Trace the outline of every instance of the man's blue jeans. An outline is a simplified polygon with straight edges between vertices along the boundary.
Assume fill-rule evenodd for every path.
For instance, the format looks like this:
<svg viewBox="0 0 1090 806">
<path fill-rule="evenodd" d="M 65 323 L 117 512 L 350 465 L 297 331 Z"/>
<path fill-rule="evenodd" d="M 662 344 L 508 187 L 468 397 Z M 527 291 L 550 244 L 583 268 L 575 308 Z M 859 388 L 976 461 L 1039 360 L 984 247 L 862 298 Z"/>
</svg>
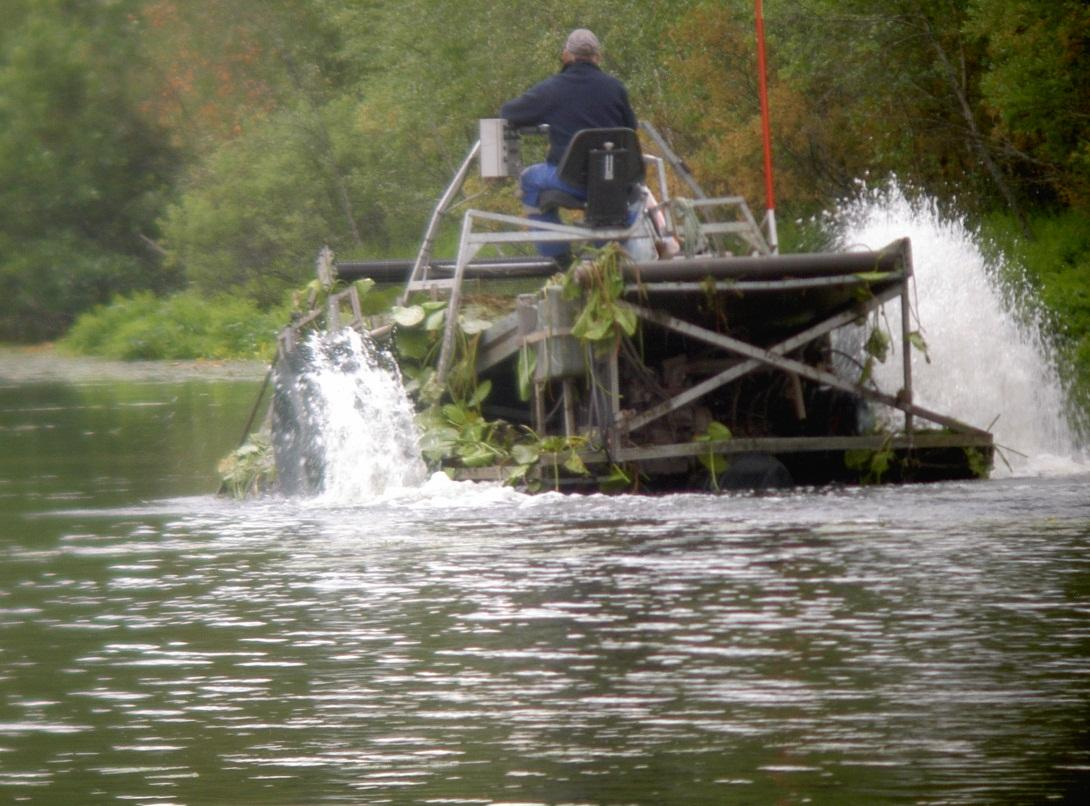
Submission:
<svg viewBox="0 0 1090 806">
<path fill-rule="evenodd" d="M 541 213 L 539 206 L 541 191 L 552 189 L 560 190 L 585 201 L 587 197 L 585 190 L 568 184 L 559 178 L 557 166 L 547 163 L 538 163 L 529 166 L 522 171 L 520 178 L 523 204 L 528 208 L 527 217 L 533 220 L 558 224 L 562 223 L 558 211 L 554 208 L 550 213 Z M 549 257 L 556 257 L 568 254 L 572 250 L 567 242 L 538 242 L 536 247 L 539 254 Z M 633 226 L 638 216 L 641 205 L 629 205 L 626 226 Z"/>
<path fill-rule="evenodd" d="M 586 200 L 585 190 L 567 184 L 559 178 L 557 166 L 549 163 L 538 163 L 529 166 L 522 171 L 520 178 L 523 204 L 533 211 L 526 214 L 532 220 L 558 224 L 562 223 L 558 211 L 554 209 L 548 213 L 541 213 L 539 207 L 540 193 L 545 190 L 554 189 L 568 193 L 581 200 Z M 556 257 L 570 252 L 570 245 L 564 242 L 545 242 L 536 244 L 539 253 L 548 257 Z"/>
</svg>

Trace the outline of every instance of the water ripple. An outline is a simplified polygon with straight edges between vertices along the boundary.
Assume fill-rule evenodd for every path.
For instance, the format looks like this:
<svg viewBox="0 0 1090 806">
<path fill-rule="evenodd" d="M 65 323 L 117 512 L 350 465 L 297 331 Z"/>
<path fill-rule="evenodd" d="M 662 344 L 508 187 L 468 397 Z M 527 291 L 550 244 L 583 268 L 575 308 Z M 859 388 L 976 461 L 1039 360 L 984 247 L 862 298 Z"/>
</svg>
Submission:
<svg viewBox="0 0 1090 806">
<path fill-rule="evenodd" d="M 147 801 L 152 790 L 175 802 L 352 800 L 646 802 L 801 801 L 803 792 L 839 793 L 847 800 L 945 802 L 1037 801 L 1066 795 L 1087 776 L 1090 682 L 1084 663 L 1090 639 L 1090 505 L 1058 480 L 944 486 L 928 491 L 822 491 L 773 496 L 679 496 L 662 499 L 531 497 L 439 482 L 418 506 L 405 497 L 362 508 L 271 500 L 239 505 L 189 498 L 110 512 L 73 510 L 36 519 L 42 538 L 0 548 L 6 581 L 0 592 L 0 790 L 78 802 L 90 792 Z"/>
</svg>

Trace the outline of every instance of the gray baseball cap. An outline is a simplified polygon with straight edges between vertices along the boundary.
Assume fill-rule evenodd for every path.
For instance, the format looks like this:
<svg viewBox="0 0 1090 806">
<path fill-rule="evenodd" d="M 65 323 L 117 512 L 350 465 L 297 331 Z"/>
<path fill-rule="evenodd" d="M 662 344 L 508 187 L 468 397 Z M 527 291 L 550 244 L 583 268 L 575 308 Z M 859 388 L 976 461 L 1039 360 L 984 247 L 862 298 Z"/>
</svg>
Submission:
<svg viewBox="0 0 1090 806">
<path fill-rule="evenodd" d="M 601 45 L 594 33 L 584 28 L 574 29 L 569 35 L 565 45 L 565 51 L 576 57 L 590 58 L 601 54 Z"/>
</svg>

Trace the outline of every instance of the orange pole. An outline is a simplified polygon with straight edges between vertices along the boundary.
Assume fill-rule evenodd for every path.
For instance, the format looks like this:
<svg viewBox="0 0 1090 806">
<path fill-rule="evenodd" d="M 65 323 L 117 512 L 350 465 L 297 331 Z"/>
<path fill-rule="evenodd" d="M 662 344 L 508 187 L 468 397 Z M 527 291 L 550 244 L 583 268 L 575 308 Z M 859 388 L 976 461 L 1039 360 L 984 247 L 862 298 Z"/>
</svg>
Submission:
<svg viewBox="0 0 1090 806">
<path fill-rule="evenodd" d="M 778 252 L 778 237 L 776 231 L 770 120 L 767 86 L 767 69 L 762 0 L 755 0 L 755 12 L 758 53 L 759 93 L 762 123 L 762 133 L 764 152 L 764 160 L 766 204 L 769 238 L 769 244 L 773 252 Z"/>
</svg>

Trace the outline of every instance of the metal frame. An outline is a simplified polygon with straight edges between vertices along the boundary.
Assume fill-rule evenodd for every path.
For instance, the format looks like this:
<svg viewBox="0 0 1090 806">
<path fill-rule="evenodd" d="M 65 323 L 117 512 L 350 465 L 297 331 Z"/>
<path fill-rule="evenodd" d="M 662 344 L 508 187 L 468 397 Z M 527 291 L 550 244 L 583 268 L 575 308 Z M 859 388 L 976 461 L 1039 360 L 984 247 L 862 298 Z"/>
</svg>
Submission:
<svg viewBox="0 0 1090 806">
<path fill-rule="evenodd" d="M 480 157 L 481 143 L 478 139 L 471 148 L 434 210 L 405 288 L 399 297 L 399 303 L 404 304 L 413 291 L 437 292 L 449 290 L 450 298 L 437 371 L 437 382 L 444 383 L 452 360 L 454 328 L 459 310 L 466 267 L 484 247 L 490 245 L 624 241 L 653 235 L 641 217 L 629 228 L 590 228 L 578 225 L 537 221 L 524 217 L 470 209 L 464 214 L 453 278 L 432 280 L 426 276 L 438 227 L 467 179 L 471 164 Z M 701 197 L 691 202 L 693 207 L 704 213 L 705 221 L 698 223 L 702 234 L 712 239 L 726 235 L 738 237 L 757 253 L 768 255 L 770 250 L 744 199 L 738 196 L 706 198 L 700 190 Z M 644 159 L 655 166 L 661 198 L 658 203 L 666 219 L 668 232 L 675 231 L 663 158 L 645 155 Z M 711 220 L 710 212 L 717 208 L 734 209 L 742 219 L 731 222 Z M 493 228 L 484 230 L 476 225 L 490 223 Z"/>
<path fill-rule="evenodd" d="M 620 371 L 617 355 L 608 356 L 606 384 L 612 413 L 612 426 L 604 436 L 612 462 L 688 457 L 709 449 L 730 453 L 756 450 L 770 453 L 828 450 L 957 447 L 992 447 L 991 435 L 986 431 L 914 404 L 912 393 L 909 280 L 912 276 L 911 252 L 907 240 L 894 243 L 874 255 L 893 255 L 894 267 L 879 278 L 852 273 L 834 276 L 715 282 L 717 290 L 758 293 L 853 286 L 874 290 L 869 298 L 815 322 L 768 348 L 728 336 L 645 305 L 622 301 L 643 321 L 720 349 L 736 363 L 664 401 L 636 413 L 621 410 Z M 640 429 L 763 367 L 784 372 L 797 385 L 801 379 L 838 389 L 901 412 L 905 418 L 903 435 L 782 438 L 736 438 L 727 443 L 694 447 L 693 443 L 641 446 L 635 436 Z M 855 383 L 790 357 L 790 353 L 845 326 L 865 318 L 896 298 L 902 305 L 902 388 L 895 396 Z M 626 285 L 628 295 L 648 299 L 657 295 L 708 290 L 707 283 L 661 281 Z M 947 429 L 953 433 L 917 432 L 916 417 Z M 541 336 L 537 332 L 521 335 L 507 347 L 511 351 Z M 587 451 L 583 461 L 595 462 L 599 452 Z"/>
<path fill-rule="evenodd" d="M 723 238 L 739 238 L 751 255 L 765 257 L 773 253 L 761 228 L 741 196 L 708 197 L 653 127 L 643 126 L 665 156 L 644 156 L 654 166 L 660 188 L 659 204 L 671 235 L 678 231 L 664 170 L 667 162 L 689 186 L 696 197 L 688 202 L 697 216 L 699 231 L 715 247 L 712 256 L 654 264 L 689 269 L 689 279 L 639 280 L 639 264 L 626 286 L 626 296 L 647 301 L 653 297 L 709 290 L 753 294 L 839 288 L 856 286 L 873 291 L 871 298 L 810 325 L 768 348 L 722 334 L 641 303 L 624 302 L 642 321 L 718 348 L 735 363 L 667 400 L 635 413 L 621 411 L 620 370 L 616 354 L 607 358 L 605 385 L 613 418 L 603 437 L 611 461 L 689 457 L 711 449 L 727 453 L 748 450 L 778 452 L 893 447 L 992 446 L 987 432 L 916 405 L 913 400 L 911 360 L 911 302 L 908 294 L 913 262 L 907 239 L 872 254 L 875 266 L 862 271 L 858 259 L 836 267 L 818 266 L 811 273 L 797 271 L 791 257 L 774 258 L 781 270 L 778 277 L 731 275 L 750 258 L 732 258 L 723 247 Z M 801 379 L 839 389 L 903 413 L 904 435 L 875 437 L 737 438 L 722 444 L 684 444 L 642 446 L 634 444 L 636 431 L 698 400 L 760 368 L 769 368 L 785 373 L 799 391 Z M 450 211 L 481 148 L 478 141 L 471 149 L 434 210 L 411 273 L 400 298 L 403 305 L 413 291 L 449 292 L 450 296 L 437 370 L 437 381 L 444 383 L 453 359 L 454 338 L 466 269 L 484 247 L 514 244 L 581 243 L 653 237 L 642 220 L 630 227 L 595 229 L 473 209 L 464 212 L 453 278 L 428 279 L 432 248 L 441 219 Z M 883 304 L 899 298 L 901 306 L 903 388 L 895 395 L 889 395 L 790 357 L 790 353 L 878 310 Z M 511 321 L 493 338 L 482 342 L 485 367 L 492 366 L 543 335 L 539 332 L 523 333 Z M 564 428 L 570 433 L 574 428 L 570 383 L 564 382 Z M 917 433 L 915 418 L 952 430 L 953 434 Z M 692 281 L 706 269 L 722 269 L 712 283 Z M 537 429 L 542 430 L 541 394 L 535 394 L 534 410 Z M 725 211 L 733 211 L 734 220 L 716 220 Z M 585 461 L 595 461 L 596 451 L 586 451 Z M 732 270 L 723 269 L 723 261 L 731 261 Z"/>
<path fill-rule="evenodd" d="M 994 449 L 991 435 L 986 431 L 916 405 L 913 401 L 910 284 L 913 254 L 906 238 L 875 252 L 776 256 L 744 200 L 737 196 L 709 198 L 654 128 L 643 125 L 664 156 L 644 155 L 659 181 L 658 208 L 666 219 L 665 231 L 654 232 L 642 215 L 632 227 L 594 229 L 472 209 L 463 213 L 456 261 L 434 261 L 432 253 L 441 222 L 453 210 L 474 161 L 480 158 L 481 142 L 474 143 L 434 209 L 398 303 L 404 305 L 413 292 L 450 293 L 437 370 L 437 381 L 444 383 L 452 363 L 457 322 L 467 270 L 471 276 L 499 276 L 516 261 L 507 258 L 474 260 L 486 245 L 609 242 L 677 233 L 678 226 L 664 168 L 669 164 L 696 196 L 686 202 L 695 214 L 684 222 L 691 232 L 693 221 L 712 246 L 705 255 L 634 263 L 624 267 L 625 289 L 622 301 L 642 322 L 715 348 L 722 354 L 691 362 L 679 351 L 664 358 L 684 365 L 685 390 L 636 411 L 622 411 L 622 389 L 622 372 L 616 350 L 596 364 L 595 394 L 602 393 L 609 412 L 592 428 L 595 446 L 579 452 L 587 466 L 641 461 L 672 474 L 701 455 L 757 452 L 775 455 L 862 450 Z M 790 381 L 786 396 L 795 400 L 798 417 L 806 417 L 801 380 L 841 390 L 904 414 L 904 433 L 857 436 L 735 437 L 725 441 L 641 444 L 641 429 L 718 391 L 761 368 L 784 374 Z M 710 330 L 706 319 L 688 320 L 663 310 L 679 294 L 723 293 L 727 305 L 731 294 L 762 295 L 855 288 L 866 289 L 857 303 L 849 293 L 821 294 L 827 313 L 820 321 L 811 320 L 769 347 Z M 902 389 L 892 396 L 791 357 L 792 353 L 846 325 L 858 322 L 897 298 L 901 302 Z M 322 306 L 312 291 L 309 312 L 279 333 L 278 361 L 293 351 L 300 330 L 323 317 L 329 331 L 348 325 L 376 337 L 391 332 L 392 323 L 368 331 L 355 284 L 333 294 L 337 271 L 331 251 L 321 250 L 316 271 L 328 297 Z M 570 336 L 570 329 L 531 321 L 525 315 L 537 295 L 526 295 L 514 311 L 480 335 L 476 370 L 483 373 L 542 340 Z M 529 413 L 540 436 L 546 435 L 545 392 L 548 384 L 561 384 L 563 428 L 568 437 L 577 433 L 573 376 L 561 375 L 536 382 Z M 497 467 L 457 469 L 458 479 L 503 479 L 505 470 Z M 726 238 L 737 238 L 748 251 L 736 257 L 722 247 Z M 949 430 L 916 430 L 917 418 Z M 542 258 L 538 271 L 552 272 L 551 261 Z M 715 220 L 724 210 L 733 212 L 734 221 Z M 429 270 L 449 272 L 454 276 L 428 277 Z M 409 269 L 409 261 L 401 261 L 401 273 Z"/>
</svg>

